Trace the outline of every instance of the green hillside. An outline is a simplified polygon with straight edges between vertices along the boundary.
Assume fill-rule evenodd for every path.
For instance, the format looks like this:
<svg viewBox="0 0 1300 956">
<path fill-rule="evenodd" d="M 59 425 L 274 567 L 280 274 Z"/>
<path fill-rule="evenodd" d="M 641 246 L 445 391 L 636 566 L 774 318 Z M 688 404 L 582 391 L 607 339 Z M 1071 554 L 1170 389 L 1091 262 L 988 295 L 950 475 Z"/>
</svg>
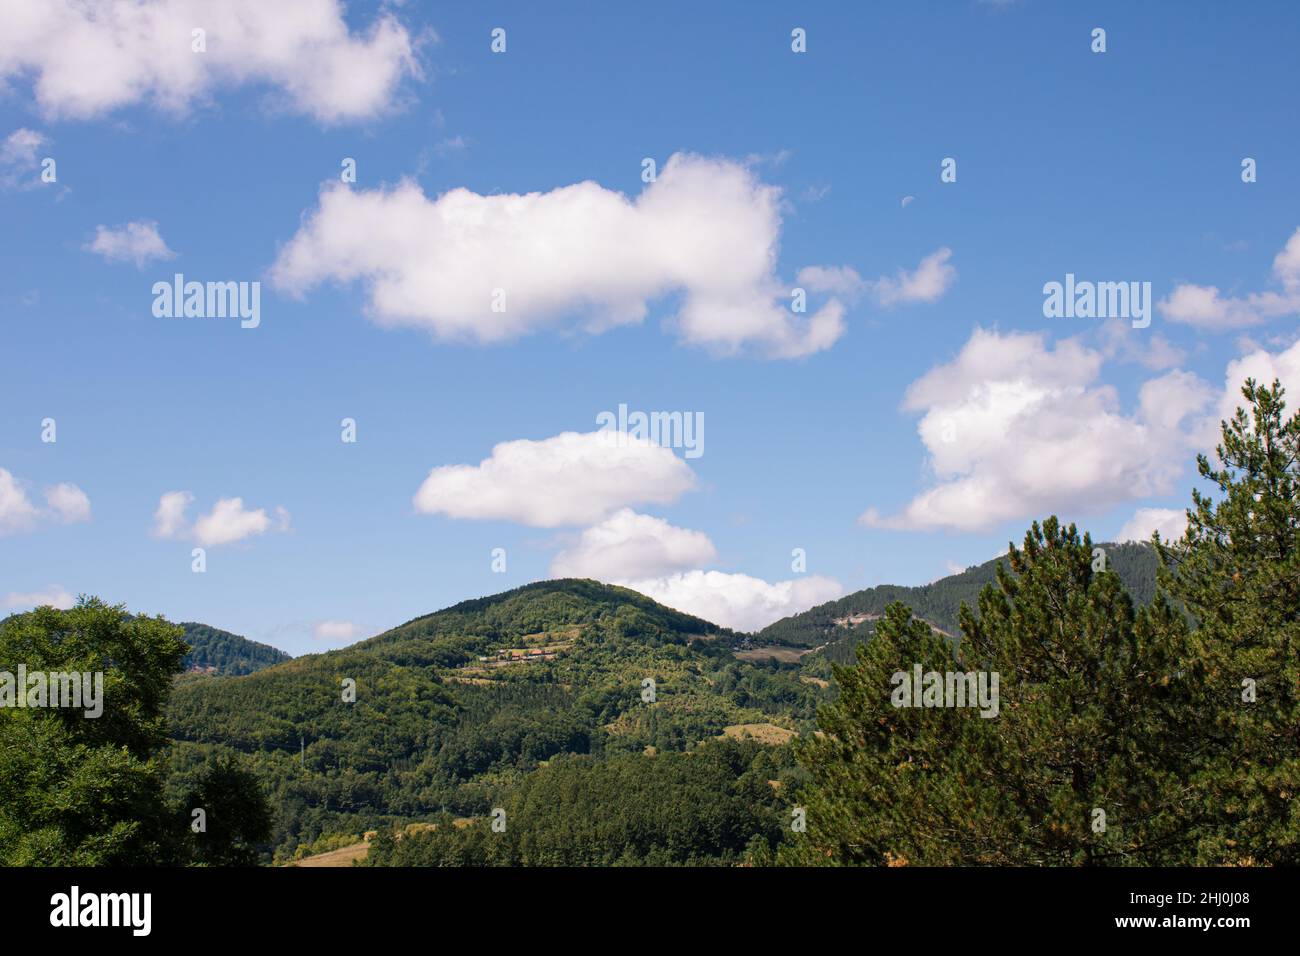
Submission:
<svg viewBox="0 0 1300 956">
<path fill-rule="evenodd" d="M 733 632 L 662 606 L 636 592 L 583 579 L 540 582 L 421 617 L 349 648 L 293 659 L 247 675 L 180 682 L 170 703 L 172 792 L 179 792 L 212 754 L 237 750 L 257 775 L 277 812 L 273 843 L 281 858 L 320 837 L 453 817 L 485 818 L 492 807 L 520 800 L 529 775 L 556 757 L 623 758 L 621 776 L 659 779 L 654 753 L 698 751 L 732 727 L 773 724 L 791 731 L 809 730 L 824 690 L 801 680 L 796 666 L 741 662 L 732 655 Z M 730 773 L 740 792 L 750 790 L 751 764 L 765 749 L 754 743 L 720 742 L 711 774 Z M 592 772 L 575 763 L 562 779 L 586 779 Z M 344 701 L 344 679 L 355 681 L 355 702 Z M 733 809 L 742 816 L 757 811 L 738 798 Z M 695 774 L 663 764 L 670 778 Z M 764 765 L 763 774 L 777 779 L 780 767 Z"/>
<path fill-rule="evenodd" d="M 474 836 L 496 806 L 514 815 L 547 791 L 602 793 L 601 801 L 631 815 L 651 815 L 641 823 L 644 839 L 612 848 L 595 834 L 569 834 L 605 862 L 610 852 L 648 862 L 701 862 L 671 833 L 674 806 L 694 820 L 694 795 L 716 792 L 718 823 L 737 836 L 709 844 L 705 856 L 717 862 L 738 860 L 747 839 L 772 827 L 782 786 L 799 780 L 789 746 L 761 746 L 757 741 L 811 732 L 818 704 L 834 696 L 829 663 L 851 659 L 853 646 L 873 633 L 874 618 L 846 627 L 834 621 L 881 613 L 890 601 L 901 600 L 940 629 L 956 634 L 957 609 L 995 576 L 993 561 L 925 587 L 877 587 L 788 618 L 749 638 L 658 604 L 636 592 L 587 580 L 545 581 L 422 616 L 348 648 L 289 660 L 243 675 L 180 682 L 170 703 L 172 792 L 179 793 L 214 755 L 237 750 L 256 774 L 276 810 L 273 848 L 280 859 L 321 839 L 437 822 L 441 835 L 406 843 L 377 842 L 373 862 L 409 862 L 418 851 L 431 862 L 448 854 L 467 863 L 486 845 Z M 515 826 L 524 843 L 488 841 L 509 856 L 497 862 L 597 862 L 594 855 L 556 856 L 558 816 L 583 816 L 576 795 L 564 813 L 524 814 Z M 1107 546 L 1107 560 L 1140 603 L 1153 594 L 1155 556 L 1146 545 Z M 821 649 L 796 661 L 740 660 L 734 652 L 752 643 Z M 640 794 L 696 777 L 681 797 L 651 814 Z M 446 822 L 459 818 L 478 821 L 453 837 Z M 762 803 L 753 806 L 753 780 L 764 780 Z M 704 763 L 679 764 L 671 754 L 702 756 Z M 355 701 L 345 701 L 345 680 L 355 681 Z"/>
<path fill-rule="evenodd" d="M 209 673 L 234 676 L 252 673 L 260 669 L 289 660 L 290 655 L 278 649 L 208 625 L 194 622 L 182 622 L 183 638 L 190 648 L 181 665 L 186 672 Z"/>
</svg>

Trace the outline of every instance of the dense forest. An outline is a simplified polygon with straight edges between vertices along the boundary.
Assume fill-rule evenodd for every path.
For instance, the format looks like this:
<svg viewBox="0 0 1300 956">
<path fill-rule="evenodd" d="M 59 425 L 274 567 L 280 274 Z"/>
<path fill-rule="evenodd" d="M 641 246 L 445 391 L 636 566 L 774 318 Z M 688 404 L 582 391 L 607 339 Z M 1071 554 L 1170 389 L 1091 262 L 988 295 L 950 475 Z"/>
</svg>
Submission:
<svg viewBox="0 0 1300 956">
<path fill-rule="evenodd" d="M 205 624 L 182 621 L 183 639 L 190 648 L 181 665 L 186 671 L 231 676 L 244 675 L 290 659 L 290 655 L 275 648 Z"/>
<path fill-rule="evenodd" d="M 224 754 L 236 754 L 259 777 L 277 811 L 272 849 L 282 859 L 330 834 L 356 834 L 405 822 L 438 820 L 441 816 L 479 817 L 536 769 L 561 755 L 583 755 L 599 760 L 621 755 L 647 762 L 649 753 L 684 753 L 735 728 L 773 726 L 789 735 L 811 729 L 824 689 L 800 679 L 798 667 L 737 660 L 731 651 L 736 635 L 705 621 L 668 609 L 633 591 L 585 580 L 545 581 L 421 617 L 344 650 L 301 657 L 240 678 L 207 679 L 178 684 L 171 701 L 171 766 L 180 774 Z M 355 701 L 344 701 L 344 680 L 355 681 Z"/>
<path fill-rule="evenodd" d="M 792 754 L 756 742 L 710 741 L 688 753 L 618 754 L 600 759 L 592 755 L 562 755 L 513 783 L 495 788 L 492 814 L 466 821 L 444 816 L 426 828 L 386 831 L 377 837 L 367 861 L 369 865 L 532 865 L 555 866 L 618 865 L 733 865 L 745 861 L 753 847 L 778 842 L 786 815 L 779 777 L 794 772 Z"/>
</svg>

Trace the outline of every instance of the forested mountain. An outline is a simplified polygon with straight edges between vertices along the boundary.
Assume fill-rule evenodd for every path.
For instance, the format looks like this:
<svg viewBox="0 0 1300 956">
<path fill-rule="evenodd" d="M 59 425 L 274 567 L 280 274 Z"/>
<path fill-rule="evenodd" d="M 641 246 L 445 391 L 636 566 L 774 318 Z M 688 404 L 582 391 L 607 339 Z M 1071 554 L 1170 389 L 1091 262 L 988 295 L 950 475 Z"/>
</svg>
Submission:
<svg viewBox="0 0 1300 956">
<path fill-rule="evenodd" d="M 278 649 L 205 624 L 182 621 L 183 638 L 190 648 L 182 663 L 183 669 L 188 672 L 213 673 L 221 675 L 242 675 L 252 673 L 262 668 L 289 660 L 290 655 Z"/>
<path fill-rule="evenodd" d="M 998 557 L 959 573 L 919 587 L 884 585 L 863 590 L 775 622 L 752 637 L 754 644 L 814 647 L 842 639 L 847 627 L 859 627 L 881 616 L 891 602 L 900 601 L 912 609 L 915 614 L 949 636 L 958 634 L 958 611 L 963 602 L 975 608 L 981 588 L 995 581 L 997 565 L 1006 563 L 1006 557 Z M 1147 605 L 1155 596 L 1158 559 L 1150 545 L 1143 543 L 1097 544 L 1103 550 L 1107 569 L 1114 571 L 1137 605 Z"/>
<path fill-rule="evenodd" d="M 665 607 L 636 592 L 585 580 L 545 581 L 424 616 L 349 648 L 294 659 L 244 676 L 181 682 L 171 703 L 173 792 L 190 785 L 189 776 L 216 755 L 237 750 L 262 783 L 276 812 L 273 844 L 282 858 L 319 837 L 451 817 L 486 818 L 492 808 L 530 805 L 530 793 L 582 785 L 608 791 L 617 779 L 642 781 L 620 797 L 628 813 L 644 812 L 642 793 L 663 780 L 695 779 L 695 765 L 653 764 L 658 753 L 719 749 L 702 781 L 725 771 L 742 790 L 762 747 L 753 743 L 710 742 L 728 732 L 742 737 L 744 725 L 808 731 L 826 690 L 801 680 L 796 666 L 739 661 L 732 655 L 733 632 Z M 747 830 L 739 846 L 730 836 L 697 852 L 737 854 L 754 832 L 736 822 L 762 809 L 737 804 L 730 828 Z M 568 761 L 532 783 L 528 777 L 549 761 L 566 755 L 621 759 L 616 771 Z M 684 862 L 671 838 L 651 835 L 628 851 Z M 778 767 L 764 765 L 763 774 L 779 780 Z M 552 825 L 532 818 L 543 831 Z"/>
<path fill-rule="evenodd" d="M 800 779 L 789 748 L 723 740 L 726 735 L 783 740 L 812 731 L 818 704 L 834 697 L 830 661 L 851 659 L 853 646 L 873 633 L 874 617 L 846 627 L 835 620 L 881 613 L 890 601 L 901 600 L 938 627 L 955 634 L 957 607 L 994 579 L 996 560 L 922 588 L 882 587 L 862 592 L 775 624 L 751 639 L 658 604 L 638 592 L 585 580 L 545 581 L 417 618 L 349 648 L 285 661 L 246 675 L 181 682 L 171 699 L 173 794 L 191 785 L 194 771 L 235 750 L 260 780 L 276 812 L 272 845 L 280 859 L 321 838 L 458 819 L 478 822 L 405 844 L 376 843 L 375 861 L 410 862 L 416 853 L 434 859 L 473 861 L 488 850 L 477 835 L 494 807 L 507 811 L 524 843 L 491 841 L 496 862 L 607 862 L 611 859 L 684 863 L 737 859 L 747 841 L 774 826 L 780 789 Z M 614 845 L 561 820 L 587 817 L 578 793 L 602 794 L 596 802 L 641 820 L 638 838 Z M 693 820 L 696 791 L 716 794 L 715 827 L 739 833 L 688 853 L 670 824 L 675 808 Z M 1107 546 L 1107 561 L 1140 602 L 1153 591 L 1155 557 L 1146 545 Z M 738 660 L 733 651 L 747 641 L 807 648 L 831 645 L 796 662 Z M 667 780 L 680 796 L 651 813 L 644 798 Z M 751 780 L 765 780 L 761 804 L 727 795 L 752 792 Z M 554 792 L 569 796 L 545 812 L 537 794 Z M 681 764 L 669 754 L 708 754 L 705 762 Z M 562 851 L 561 831 L 571 834 L 576 850 Z"/>
</svg>

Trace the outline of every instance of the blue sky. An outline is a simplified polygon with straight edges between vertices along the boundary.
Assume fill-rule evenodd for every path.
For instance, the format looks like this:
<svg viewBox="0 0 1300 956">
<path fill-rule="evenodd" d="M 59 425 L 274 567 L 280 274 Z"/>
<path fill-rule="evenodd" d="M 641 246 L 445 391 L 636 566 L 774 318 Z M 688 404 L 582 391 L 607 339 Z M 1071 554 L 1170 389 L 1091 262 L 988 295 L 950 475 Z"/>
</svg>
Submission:
<svg viewBox="0 0 1300 956">
<path fill-rule="evenodd" d="M 176 620 L 201 620 L 298 653 L 341 645 L 451 603 L 550 576 L 558 558 L 723 622 L 746 627 L 874 583 L 920 584 L 997 554 L 1035 518 L 1056 512 L 1102 537 L 1175 523 L 1232 377 L 1279 374 L 1300 400 L 1296 315 L 1300 292 L 1300 136 L 1295 97 L 1300 15 L 1292 5 L 980 3 L 662 5 L 307 3 L 298 19 L 266 12 L 254 37 L 212 18 L 206 53 L 192 52 L 186 4 L 158 3 L 151 42 L 109 44 L 59 4 L 16 4 L 19 25 L 0 45 L 0 309 L 5 347 L 0 387 L 0 551 L 0 603 L 12 609 L 83 592 Z M 592 458 L 556 460 L 556 435 L 594 432 L 597 414 L 619 406 L 703 414 L 704 455 L 644 448 L 626 460 L 632 480 L 590 487 Z M 1043 286 L 1068 274 L 1097 281 L 1149 281 L 1155 305 L 1148 329 L 1121 319 L 1044 317 Z M 154 317 L 152 285 L 178 272 L 193 280 L 261 281 L 261 321 Z M 462 291 L 527 285 L 519 334 L 498 335 L 491 312 L 464 317 Z M 478 469 L 501 442 L 562 463 L 521 484 L 505 460 Z M 460 189 L 484 228 L 429 232 L 447 193 Z M 824 308 L 840 317 L 833 343 L 812 342 L 803 323 Z M 193 499 L 163 536 L 154 513 L 172 491 Z M 422 511 L 414 496 L 439 466 L 470 466 L 435 478 Z M 790 315 L 788 291 L 808 288 L 808 314 Z M 519 213 L 509 197 L 530 192 L 550 198 Z M 191 573 L 191 549 L 206 542 L 207 572 Z M 343 157 L 357 160 L 356 183 L 338 182 Z M 739 334 L 720 315 L 766 320 Z M 591 181 L 588 204 L 558 190 Z M 340 441 L 342 418 L 357 420 L 357 442 Z M 957 159 L 957 181 L 939 181 L 944 157 Z M 39 181 L 43 158 L 56 160 L 57 182 Z M 791 51 L 793 28 L 806 29 L 807 53 Z M 656 160 L 658 183 L 642 182 L 644 157 Z M 1256 159 L 1257 181 L 1242 182 L 1242 158 Z M 1093 28 L 1106 29 L 1106 52 L 1091 52 Z M 44 418 L 56 419 L 57 442 L 41 441 Z M 489 49 L 495 27 L 506 29 L 506 52 Z M 236 498 L 240 512 L 212 515 L 219 500 Z M 505 548 L 507 571 L 492 571 L 492 548 Z M 806 550 L 806 572 L 791 569 L 793 548 Z"/>
</svg>

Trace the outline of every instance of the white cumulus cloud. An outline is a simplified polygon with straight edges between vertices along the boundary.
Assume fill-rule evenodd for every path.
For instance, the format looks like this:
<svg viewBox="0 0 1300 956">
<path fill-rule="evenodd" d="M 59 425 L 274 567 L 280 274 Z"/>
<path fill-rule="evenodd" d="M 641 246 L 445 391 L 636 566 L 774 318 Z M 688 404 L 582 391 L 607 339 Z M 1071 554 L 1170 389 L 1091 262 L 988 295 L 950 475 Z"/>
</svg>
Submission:
<svg viewBox="0 0 1300 956">
<path fill-rule="evenodd" d="M 837 294 L 851 300 L 868 293 L 882 307 L 921 302 L 935 302 L 948 291 L 956 280 L 956 269 L 948 263 L 953 254 L 950 248 L 943 247 L 923 258 L 914 271 L 899 269 L 894 276 L 883 276 L 874 280 L 863 279 L 852 267 L 809 266 L 799 271 L 797 278 L 800 284 L 814 291 Z"/>
<path fill-rule="evenodd" d="M 11 472 L 0 467 L 0 535 L 19 533 L 34 528 L 38 521 L 40 513 L 30 500 L 22 486 Z"/>
<path fill-rule="evenodd" d="M 585 530 L 576 545 L 557 554 L 551 562 L 550 572 L 553 577 L 578 577 L 613 580 L 653 577 L 715 561 L 717 552 L 709 537 L 701 532 L 674 526 L 664 520 L 623 508 L 599 524 Z"/>
<path fill-rule="evenodd" d="M 185 491 L 173 491 L 162 494 L 154 517 L 155 521 L 153 533 L 158 538 L 173 538 L 182 536 L 187 528 L 185 514 L 188 507 L 193 500 L 193 495 Z"/>
<path fill-rule="evenodd" d="M 1293 414 L 1300 406 L 1300 340 L 1276 354 L 1259 347 L 1227 364 L 1222 391 L 1217 395 L 1212 412 L 1201 423 L 1195 437 L 1199 449 L 1209 454 L 1221 439 L 1220 421 L 1233 419 L 1237 408 L 1246 405 L 1241 389 L 1246 379 L 1253 378 L 1258 384 L 1270 387 L 1276 378 L 1286 390 L 1287 414 Z"/>
<path fill-rule="evenodd" d="M 1272 263 L 1272 276 L 1280 291 L 1274 290 L 1250 293 L 1243 296 L 1224 296 L 1217 287 L 1188 284 L 1180 285 L 1158 303 L 1163 315 L 1171 321 L 1211 330 L 1238 329 L 1255 325 L 1276 317 L 1300 313 L 1300 228 L 1297 228 Z"/>
<path fill-rule="evenodd" d="M 89 521 L 91 517 L 91 507 L 89 499 L 85 492 L 76 485 L 64 482 L 46 489 L 45 498 L 52 513 L 60 523 L 69 524 Z"/>
<path fill-rule="evenodd" d="M 216 4 L 186 0 L 6 0 L 0 36 L 0 84 L 30 81 L 33 97 L 44 114 L 52 118 L 88 119 L 143 102 L 177 114 L 224 88 L 251 85 L 272 89 L 274 106 L 306 114 L 325 124 L 369 118 L 391 108 L 403 77 L 419 74 L 409 33 L 391 14 L 382 13 L 362 32 L 352 32 L 344 19 L 344 5 L 336 0 L 295 0 L 283 3 L 260 0 L 222 0 Z M 194 30 L 204 30 L 205 52 L 195 52 Z"/>
<path fill-rule="evenodd" d="M 25 128 L 19 128 L 8 135 L 0 144 L 0 188 L 31 188 L 40 184 L 38 169 L 38 150 L 49 142 L 46 136 L 36 131 Z"/>
<path fill-rule="evenodd" d="M 282 507 L 276 507 L 273 519 L 264 508 L 250 509 L 245 507 L 242 497 L 219 498 L 208 513 L 201 515 L 190 525 L 185 514 L 194 497 L 188 491 L 171 491 L 162 495 L 154 515 L 153 535 L 160 538 L 190 538 L 203 547 L 208 547 L 236 543 L 247 538 L 264 534 L 269 531 L 288 531 L 290 522 L 289 513 Z"/>
<path fill-rule="evenodd" d="M 151 261 L 172 259 L 176 254 L 167 247 L 159 232 L 157 222 L 134 221 L 115 228 L 98 225 L 94 239 L 82 247 L 87 251 L 100 255 L 109 262 L 133 262 L 139 269 Z"/>
<path fill-rule="evenodd" d="M 761 182 L 745 164 L 679 153 L 670 158 L 653 181 L 635 199 L 588 181 L 541 193 L 481 195 L 460 187 L 431 199 L 411 180 L 388 189 L 356 190 L 334 182 L 323 187 L 318 205 L 282 250 L 270 273 L 279 287 L 299 296 L 322 282 L 361 282 L 368 288 L 368 312 L 379 325 L 423 328 L 442 338 L 493 344 L 549 327 L 597 332 L 642 321 L 652 300 L 680 293 L 680 307 L 669 323 L 683 341 L 726 355 L 750 348 L 769 357 L 795 358 L 828 348 L 844 333 L 844 304 L 832 297 L 807 319 L 790 311 L 790 288 L 774 273 L 781 230 L 781 190 Z"/>
<path fill-rule="evenodd" d="M 894 277 L 883 277 L 871 285 L 872 291 L 880 305 L 887 306 L 904 303 L 937 301 L 949 289 L 956 279 L 956 270 L 949 263 L 952 253 L 949 248 L 942 248 L 923 259 L 915 271 L 909 272 L 900 269 Z"/>
<path fill-rule="evenodd" d="M 47 507 L 41 508 L 33 503 L 22 482 L 6 469 L 0 467 L 0 537 L 34 530 L 44 523 L 69 524 L 90 521 L 91 508 L 88 496 L 75 484 L 64 482 L 46 488 L 44 492 Z"/>
<path fill-rule="evenodd" d="M 1121 502 L 1170 492 L 1174 480 L 1184 472 L 1190 452 L 1189 425 L 1212 402 L 1212 390 L 1192 374 L 1176 370 L 1146 382 L 1139 391 L 1138 409 L 1125 414 L 1115 388 L 1097 381 L 1103 356 L 1071 339 L 1048 348 L 1042 335 L 976 330 L 956 360 L 933 369 L 909 387 L 902 407 L 922 415 L 918 428 L 935 482 L 895 515 L 883 516 L 872 507 L 860 519 L 866 526 L 911 529 L 985 530 L 1011 519 L 1092 513 Z"/>
<path fill-rule="evenodd" d="M 622 506 L 670 503 L 694 487 L 696 479 L 690 467 L 670 450 L 643 439 L 610 431 L 585 433 L 566 432 L 544 440 L 514 440 L 495 445 L 490 456 L 476 465 L 447 465 L 433 468 L 413 498 L 417 512 L 460 518 L 512 521 L 537 527 L 594 524 Z"/>
<path fill-rule="evenodd" d="M 840 597 L 843 587 L 833 579 L 815 575 L 777 582 L 769 582 L 748 575 L 715 571 L 693 570 L 650 579 L 618 582 L 667 606 L 738 631 L 755 631 L 781 618 Z"/>
</svg>

